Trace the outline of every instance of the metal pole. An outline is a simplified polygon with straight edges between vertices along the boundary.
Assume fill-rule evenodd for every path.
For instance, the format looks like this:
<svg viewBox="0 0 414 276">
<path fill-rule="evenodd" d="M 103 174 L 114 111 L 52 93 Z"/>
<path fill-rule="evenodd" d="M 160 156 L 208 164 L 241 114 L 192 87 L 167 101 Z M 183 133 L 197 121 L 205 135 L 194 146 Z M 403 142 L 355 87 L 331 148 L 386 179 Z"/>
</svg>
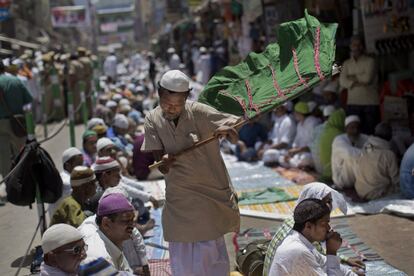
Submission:
<svg viewBox="0 0 414 276">
<path fill-rule="evenodd" d="M 39 219 L 39 221 L 42 221 L 40 229 L 41 229 L 41 234 L 45 233 L 46 228 L 45 213 L 45 209 L 44 204 L 42 200 L 41 194 L 39 186 L 39 183 L 35 182 L 36 188 L 36 200 Z M 33 114 L 31 110 L 31 105 L 29 105 L 24 108 L 25 114 L 26 127 L 27 135 L 27 141 L 31 141 L 35 140 L 35 124 L 33 118 Z"/>
<path fill-rule="evenodd" d="M 80 81 L 79 83 L 79 87 L 81 100 L 81 107 L 83 122 L 85 126 L 86 127 L 88 120 L 88 113 L 86 101 L 85 92 L 85 88 L 86 86 L 84 81 Z"/>
<path fill-rule="evenodd" d="M 68 91 L 68 111 L 69 123 L 70 137 L 70 141 L 71 147 L 76 147 L 75 130 L 75 118 L 73 102 L 73 95 L 72 91 Z"/>
</svg>

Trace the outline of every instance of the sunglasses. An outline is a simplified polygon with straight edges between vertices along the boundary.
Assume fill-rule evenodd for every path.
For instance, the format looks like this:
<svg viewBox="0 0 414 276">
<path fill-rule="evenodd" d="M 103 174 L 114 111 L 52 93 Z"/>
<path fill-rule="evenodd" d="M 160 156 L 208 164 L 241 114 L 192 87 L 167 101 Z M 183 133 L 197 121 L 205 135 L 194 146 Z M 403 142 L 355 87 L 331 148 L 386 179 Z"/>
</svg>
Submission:
<svg viewBox="0 0 414 276">
<path fill-rule="evenodd" d="M 82 245 L 77 245 L 72 248 L 61 250 L 64 252 L 71 253 L 69 254 L 75 255 L 79 255 L 84 251 L 86 252 L 88 248 L 88 245 L 86 244 Z"/>
</svg>

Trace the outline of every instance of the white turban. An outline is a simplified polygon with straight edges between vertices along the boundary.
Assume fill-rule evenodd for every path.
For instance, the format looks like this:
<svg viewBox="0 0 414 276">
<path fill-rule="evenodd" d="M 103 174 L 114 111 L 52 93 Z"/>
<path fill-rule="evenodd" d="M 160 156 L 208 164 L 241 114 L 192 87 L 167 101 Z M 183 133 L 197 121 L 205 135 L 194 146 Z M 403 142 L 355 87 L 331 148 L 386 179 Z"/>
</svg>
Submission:
<svg viewBox="0 0 414 276">
<path fill-rule="evenodd" d="M 68 161 L 73 157 L 78 155 L 82 155 L 82 152 L 78 149 L 74 147 L 72 147 L 65 150 L 62 155 L 62 164 L 64 164 Z"/>
<path fill-rule="evenodd" d="M 66 224 L 55 224 L 48 228 L 44 233 L 42 239 L 42 245 L 43 253 L 46 254 L 60 247 L 65 245 L 82 239 L 83 237 L 81 233 L 74 227 L 70 225 Z"/>
</svg>

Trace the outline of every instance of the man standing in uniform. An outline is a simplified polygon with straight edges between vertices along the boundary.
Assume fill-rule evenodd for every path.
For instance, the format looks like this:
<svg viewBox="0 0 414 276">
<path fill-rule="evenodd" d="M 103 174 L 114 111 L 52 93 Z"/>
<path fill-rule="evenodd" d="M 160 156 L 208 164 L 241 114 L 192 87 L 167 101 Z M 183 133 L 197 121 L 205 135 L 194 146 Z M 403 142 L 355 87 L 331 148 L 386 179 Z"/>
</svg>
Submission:
<svg viewBox="0 0 414 276">
<path fill-rule="evenodd" d="M 239 118 L 228 114 L 221 113 L 209 106 L 195 102 L 186 102 L 190 91 L 189 84 L 189 78 L 179 70 L 171 70 L 164 74 L 159 83 L 160 105 L 148 114 L 145 121 L 145 138 L 142 151 L 153 152 L 156 160 L 163 160 L 163 164 L 159 169 L 165 175 L 166 185 L 166 200 L 162 220 L 165 237 L 169 244 L 172 272 L 174 276 L 183 275 L 211 275 L 224 276 L 229 274 L 229 261 L 223 235 L 226 233 L 239 230 L 240 219 L 236 198 L 224 163 L 220 154 L 218 140 L 197 148 L 181 156 L 174 158 L 175 154 L 209 137 L 213 134 L 217 137 L 227 137 L 233 144 L 238 141 L 237 130 L 231 126 L 238 122 Z"/>
<path fill-rule="evenodd" d="M 11 161 L 24 145 L 26 137 L 17 137 L 10 126 L 10 116 L 17 114 L 23 114 L 23 107 L 32 102 L 32 97 L 27 89 L 17 77 L 5 74 L 5 68 L 3 62 L 0 60 L 0 174 L 2 175 L 1 179 L 5 177 L 9 172 L 11 167 Z M 4 183 L 0 185 L 0 205 L 2 197 L 6 197 L 5 185 Z"/>
</svg>

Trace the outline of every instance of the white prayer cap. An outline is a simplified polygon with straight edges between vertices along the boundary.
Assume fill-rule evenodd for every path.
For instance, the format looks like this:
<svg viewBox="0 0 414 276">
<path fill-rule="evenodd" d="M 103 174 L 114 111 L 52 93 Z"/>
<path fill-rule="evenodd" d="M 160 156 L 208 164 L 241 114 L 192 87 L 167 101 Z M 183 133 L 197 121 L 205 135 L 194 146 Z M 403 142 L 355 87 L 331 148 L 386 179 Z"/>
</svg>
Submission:
<svg viewBox="0 0 414 276">
<path fill-rule="evenodd" d="M 205 47 L 200 47 L 199 49 L 200 53 L 206 53 L 207 52 L 207 48 Z"/>
<path fill-rule="evenodd" d="M 262 158 L 264 163 L 271 163 L 278 162 L 280 155 L 278 150 L 274 149 L 269 149 L 265 151 Z"/>
<path fill-rule="evenodd" d="M 87 129 L 91 130 L 92 129 L 96 126 L 98 125 L 102 125 L 106 127 L 106 125 L 103 119 L 102 118 L 98 118 L 94 117 L 95 118 L 91 118 L 87 123 Z"/>
<path fill-rule="evenodd" d="M 110 100 L 106 102 L 105 106 L 108 108 L 116 107 L 117 105 L 118 104 L 114 101 Z"/>
<path fill-rule="evenodd" d="M 313 101 L 308 101 L 310 102 L 307 102 L 310 114 L 312 112 L 313 112 L 317 105 L 317 103 Z"/>
<path fill-rule="evenodd" d="M 62 164 L 64 164 L 68 161 L 73 157 L 78 155 L 82 155 L 82 152 L 78 149 L 74 147 L 70 147 L 63 152 L 62 157 Z"/>
<path fill-rule="evenodd" d="M 323 115 L 324 117 L 328 117 L 335 111 L 335 107 L 332 105 L 328 105 L 324 107 L 323 111 Z"/>
<path fill-rule="evenodd" d="M 188 77 L 182 72 L 178 70 L 170 70 L 165 73 L 161 78 L 160 82 L 160 86 L 170 91 L 175 92 L 187 92 L 190 90 L 189 85 L 190 81 Z"/>
<path fill-rule="evenodd" d="M 293 107 L 293 105 L 291 101 L 287 101 L 285 102 L 281 105 L 285 107 L 287 111 L 291 111 Z"/>
<path fill-rule="evenodd" d="M 347 117 L 346 116 L 345 123 L 345 127 L 347 127 L 350 123 L 355 122 L 360 122 L 360 118 L 356 115 L 351 115 Z"/>
<path fill-rule="evenodd" d="M 65 245 L 82 239 L 83 237 L 81 233 L 74 227 L 70 225 L 66 224 L 55 224 L 48 228 L 44 233 L 42 239 L 42 248 L 44 255 L 60 247 Z"/>
<path fill-rule="evenodd" d="M 123 129 L 128 129 L 129 125 L 128 118 L 124 115 L 119 113 L 115 115 L 113 122 L 113 126 L 116 127 Z"/>
<path fill-rule="evenodd" d="M 127 87 L 129 91 L 130 90 L 131 92 L 135 92 L 136 87 L 133 83 L 129 83 Z"/>
<path fill-rule="evenodd" d="M 332 93 L 337 93 L 338 91 L 338 82 L 334 81 L 330 81 L 326 86 L 324 86 L 322 90 L 325 91 L 334 92 Z"/>
<path fill-rule="evenodd" d="M 102 149 L 110 145 L 115 146 L 115 143 L 111 140 L 108 138 L 104 137 L 99 139 L 98 138 L 97 145 L 97 150 L 98 152 Z"/>
<path fill-rule="evenodd" d="M 122 95 L 118 94 L 114 94 L 116 95 L 113 95 L 112 100 L 116 102 L 118 102 L 123 98 Z"/>
<path fill-rule="evenodd" d="M 174 53 L 175 53 L 175 49 L 171 47 L 167 49 L 167 53 L 171 54 Z"/>
<path fill-rule="evenodd" d="M 120 106 L 125 105 L 130 105 L 130 103 L 128 99 L 121 99 L 119 102 L 119 104 Z"/>
<path fill-rule="evenodd" d="M 136 86 L 136 92 L 141 92 L 145 91 L 145 90 L 144 86 L 140 85 Z"/>
</svg>

